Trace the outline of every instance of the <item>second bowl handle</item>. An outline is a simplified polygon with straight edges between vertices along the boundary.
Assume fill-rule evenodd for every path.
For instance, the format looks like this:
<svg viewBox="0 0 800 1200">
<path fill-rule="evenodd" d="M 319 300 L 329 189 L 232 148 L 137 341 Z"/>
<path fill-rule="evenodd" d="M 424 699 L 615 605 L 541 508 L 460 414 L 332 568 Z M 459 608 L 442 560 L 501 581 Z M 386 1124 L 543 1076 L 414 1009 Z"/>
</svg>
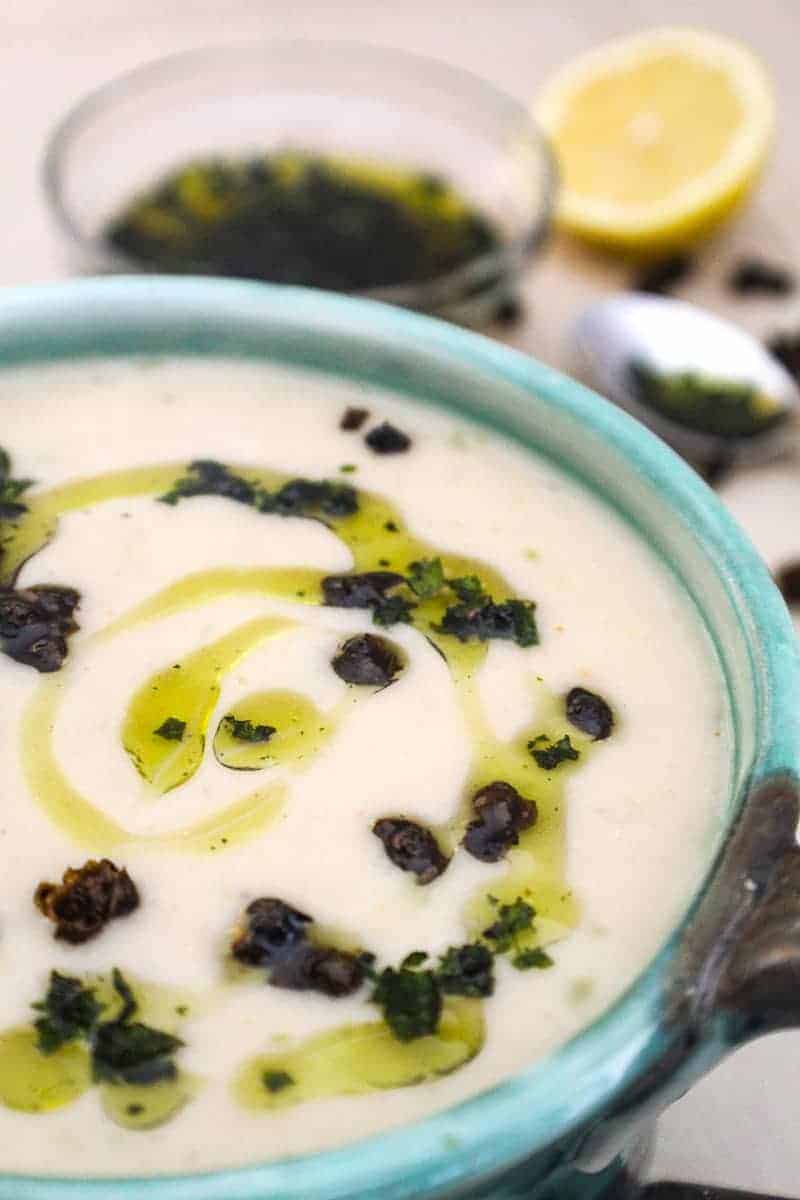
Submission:
<svg viewBox="0 0 800 1200">
<path fill-rule="evenodd" d="M 729 919 L 718 924 L 716 944 L 706 947 L 707 963 L 711 968 L 707 1001 L 711 1009 L 725 1018 L 730 1042 L 736 1044 L 775 1030 L 800 1026 L 800 848 L 797 843 L 798 789 L 794 780 L 781 778 L 760 786 L 748 799 L 746 809 L 724 861 L 717 883 L 720 907 L 728 907 Z M 707 898 L 714 908 L 715 897 Z"/>
</svg>

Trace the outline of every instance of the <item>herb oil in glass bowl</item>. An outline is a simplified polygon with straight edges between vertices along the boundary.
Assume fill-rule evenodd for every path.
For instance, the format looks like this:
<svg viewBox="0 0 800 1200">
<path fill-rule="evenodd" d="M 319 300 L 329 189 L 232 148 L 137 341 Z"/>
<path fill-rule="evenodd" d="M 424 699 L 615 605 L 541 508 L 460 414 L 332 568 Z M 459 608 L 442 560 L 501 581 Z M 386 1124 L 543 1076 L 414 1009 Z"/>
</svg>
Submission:
<svg viewBox="0 0 800 1200">
<path fill-rule="evenodd" d="M 526 108 L 468 72 L 402 52 L 352 44 L 299 42 L 253 44 L 188 52 L 145 65 L 95 91 L 73 109 L 54 132 L 44 162 L 45 187 L 54 215 L 67 235 L 80 270 L 220 275 L 315 287 L 376 298 L 474 325 L 500 318 L 514 306 L 517 280 L 549 228 L 555 177 L 548 147 Z"/>
</svg>

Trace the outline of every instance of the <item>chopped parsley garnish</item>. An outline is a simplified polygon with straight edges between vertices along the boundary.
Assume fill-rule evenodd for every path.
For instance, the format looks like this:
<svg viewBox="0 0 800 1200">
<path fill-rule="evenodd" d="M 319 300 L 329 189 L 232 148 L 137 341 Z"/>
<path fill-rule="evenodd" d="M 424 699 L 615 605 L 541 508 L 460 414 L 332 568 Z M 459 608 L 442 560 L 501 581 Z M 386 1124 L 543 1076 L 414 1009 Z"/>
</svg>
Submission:
<svg viewBox="0 0 800 1200">
<path fill-rule="evenodd" d="M 384 627 L 388 627 L 397 623 L 410 623 L 413 610 L 416 606 L 401 596 L 392 595 L 381 598 L 374 606 L 372 610 L 374 623 Z"/>
<path fill-rule="evenodd" d="M 34 1023 L 37 1034 L 37 1047 L 45 1055 L 52 1054 L 63 1045 L 80 1037 L 87 1037 L 96 1023 L 102 1008 L 95 998 L 93 989 L 85 987 L 79 979 L 63 975 L 54 970 L 50 976 L 48 990 L 43 1001 L 34 1004 L 33 1009 L 42 1014 Z"/>
<path fill-rule="evenodd" d="M 572 745 L 570 735 L 565 735 L 557 741 L 552 741 L 545 735 L 540 735 L 527 743 L 527 747 L 539 767 L 548 770 L 553 770 L 566 761 L 576 761 L 579 757 L 579 753 Z"/>
<path fill-rule="evenodd" d="M 525 970 L 534 968 L 539 969 L 545 969 L 554 965 L 554 960 L 545 951 L 540 948 L 530 948 L 524 950 L 517 954 L 511 961 L 513 966 L 520 970 Z"/>
<path fill-rule="evenodd" d="M 407 582 L 414 594 L 422 599 L 433 597 L 442 587 L 444 583 L 444 573 L 440 558 L 421 560 L 410 563 L 408 569 Z"/>
<path fill-rule="evenodd" d="M 95 1081 L 146 1085 L 175 1078 L 178 1070 L 171 1056 L 184 1044 L 179 1038 L 139 1022 L 114 1022 L 103 1023 L 96 1029 L 92 1045 L 92 1073 Z"/>
<path fill-rule="evenodd" d="M 164 740 L 180 742 L 183 738 L 186 727 L 186 722 L 174 717 L 169 717 L 157 728 L 153 731 L 154 735 L 163 738 Z"/>
<path fill-rule="evenodd" d="M 112 984 L 121 1002 L 120 1010 L 111 1020 L 101 1021 L 102 1005 L 96 1000 L 93 988 L 87 987 L 78 979 L 51 972 L 48 990 L 44 1000 L 32 1006 L 42 1015 L 35 1020 L 38 1049 L 45 1055 L 52 1054 L 65 1044 L 81 1037 L 90 1044 L 92 1075 L 95 1082 L 149 1084 L 176 1077 L 177 1071 L 172 1055 L 185 1044 L 177 1037 L 132 1019 L 139 1007 L 130 985 L 115 967 L 112 974 Z"/>
<path fill-rule="evenodd" d="M 442 1006 L 442 996 L 434 973 L 429 970 L 420 970 L 408 965 L 408 960 L 398 969 L 387 967 L 378 976 L 371 1000 L 382 1008 L 385 1021 L 397 1039 L 406 1042 L 435 1033 L 438 1027 Z M 411 958 L 416 959 L 416 953 Z"/>
<path fill-rule="evenodd" d="M 519 896 L 510 904 L 503 904 L 499 906 L 496 919 L 491 926 L 484 930 L 482 936 L 492 942 L 496 953 L 505 953 L 514 948 L 515 940 L 519 934 L 531 930 L 536 913 L 534 907 Z"/>
<path fill-rule="evenodd" d="M 26 490 L 32 486 L 33 481 L 28 479 L 13 479 L 11 474 L 12 470 L 11 456 L 0 446 L 0 519 L 12 520 L 20 516 L 27 511 L 27 506 L 18 499 Z"/>
<path fill-rule="evenodd" d="M 482 603 L 487 597 L 481 581 L 476 575 L 453 578 L 447 582 L 451 589 L 462 602 L 468 604 Z"/>
<path fill-rule="evenodd" d="M 231 471 L 224 465 L 212 460 L 196 460 L 189 465 L 187 475 L 177 480 L 171 489 L 159 498 L 161 502 L 173 506 L 178 504 L 181 500 L 197 496 L 219 496 L 248 505 L 254 505 L 257 497 L 256 485 Z"/>
<path fill-rule="evenodd" d="M 326 576 L 322 581 L 322 589 L 325 606 L 371 609 L 375 623 L 385 627 L 401 622 L 410 622 L 415 603 L 403 596 L 395 594 L 394 590 L 405 583 L 405 577 L 396 572 L 387 570 L 377 570 L 368 572 Z"/>
<path fill-rule="evenodd" d="M 446 608 L 440 624 L 431 626 L 436 631 L 454 636 L 463 642 L 476 639 L 483 641 L 495 638 L 512 640 L 522 647 L 534 646 L 539 642 L 534 602 L 512 598 L 496 604 L 486 592 L 478 576 L 474 575 L 446 579 L 440 557 L 410 562 L 405 576 L 394 571 L 380 570 L 329 576 L 322 580 L 324 603 L 329 606 L 370 608 L 376 624 L 388 626 L 401 622 L 411 623 L 419 602 L 438 596 L 445 587 L 453 591 L 459 602 Z M 391 521 L 384 526 L 398 529 Z M 388 560 L 380 560 L 381 564 L 388 565 Z"/>
<path fill-rule="evenodd" d="M 126 1022 L 139 1008 L 132 989 L 118 968 L 114 968 L 112 974 L 112 985 L 122 1001 L 122 1007 L 115 1020 Z"/>
<path fill-rule="evenodd" d="M 265 1070 L 262 1075 L 262 1082 L 267 1091 L 271 1093 L 278 1093 L 295 1083 L 294 1078 L 288 1072 L 280 1070 Z"/>
<path fill-rule="evenodd" d="M 283 516 L 310 516 L 347 517 L 358 511 L 358 498 L 354 487 L 341 482 L 319 481 L 297 478 L 286 483 L 275 493 L 271 494 L 263 489 L 259 492 L 257 507 L 263 512 L 273 512 Z"/>
<path fill-rule="evenodd" d="M 185 1043 L 173 1035 L 140 1022 L 131 1020 L 139 1008 L 133 992 L 119 970 L 115 968 L 112 975 L 113 986 L 122 1001 L 122 1008 L 115 1018 L 96 1025 L 91 1040 L 91 1058 L 93 1079 L 97 1082 L 125 1083 L 146 1085 L 176 1077 L 178 1071 L 172 1057 Z"/>
<path fill-rule="evenodd" d="M 447 608 L 440 624 L 433 627 L 436 631 L 457 637 L 460 641 L 500 639 L 512 640 L 522 648 L 538 644 L 539 638 L 534 612 L 536 607 L 533 602 L 516 599 L 496 603 L 482 594 L 477 600 L 458 603 Z"/>
<path fill-rule="evenodd" d="M 410 952 L 402 961 L 401 965 L 401 969 L 414 969 L 420 966 L 427 960 L 428 956 L 427 952 L 419 950 Z"/>
<path fill-rule="evenodd" d="M 239 720 L 232 714 L 227 714 L 223 719 L 222 723 L 235 740 L 250 743 L 265 743 L 275 734 L 276 728 L 267 724 L 256 724 L 247 719 Z"/>
<path fill-rule="evenodd" d="M 196 460 L 189 465 L 187 475 L 177 480 L 171 489 L 159 498 L 162 502 L 173 506 L 187 498 L 206 495 L 219 496 L 250 506 L 263 513 L 272 513 L 283 516 L 332 517 L 347 517 L 358 511 L 358 494 L 352 486 L 338 481 L 317 481 L 301 478 L 290 480 L 274 493 L 236 473 L 223 464 L 210 460 Z"/>
<path fill-rule="evenodd" d="M 492 995 L 494 991 L 493 955 L 487 946 L 480 943 L 472 943 L 456 947 L 450 947 L 440 959 L 437 974 L 437 979 L 442 992 L 449 995 L 459 995 L 474 998 L 484 998 Z"/>
</svg>

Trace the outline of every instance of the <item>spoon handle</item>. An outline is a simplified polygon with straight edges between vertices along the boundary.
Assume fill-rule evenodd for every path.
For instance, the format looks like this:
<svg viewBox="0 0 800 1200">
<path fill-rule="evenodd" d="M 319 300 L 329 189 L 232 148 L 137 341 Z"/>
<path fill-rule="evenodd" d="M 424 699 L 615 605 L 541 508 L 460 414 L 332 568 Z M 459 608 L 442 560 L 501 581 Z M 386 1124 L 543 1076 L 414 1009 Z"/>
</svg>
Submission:
<svg viewBox="0 0 800 1200">
<path fill-rule="evenodd" d="M 730 1189 L 696 1184 L 673 1182 L 662 1182 L 646 1186 L 641 1193 L 641 1200 L 789 1200 L 772 1194 L 758 1193 L 736 1189 Z"/>
</svg>

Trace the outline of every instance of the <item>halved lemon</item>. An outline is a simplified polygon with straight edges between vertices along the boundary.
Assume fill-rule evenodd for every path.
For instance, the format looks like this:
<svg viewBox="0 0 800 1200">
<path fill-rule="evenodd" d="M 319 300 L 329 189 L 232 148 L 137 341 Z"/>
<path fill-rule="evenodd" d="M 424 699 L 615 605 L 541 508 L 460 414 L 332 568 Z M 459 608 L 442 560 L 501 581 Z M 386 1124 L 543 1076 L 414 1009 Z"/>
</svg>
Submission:
<svg viewBox="0 0 800 1200">
<path fill-rule="evenodd" d="M 776 109 L 770 80 L 762 64 L 746 47 L 712 32 L 666 27 L 605 44 L 564 66 L 547 85 L 537 105 L 537 115 L 554 146 L 563 179 L 557 218 L 566 229 L 605 246 L 648 254 L 689 243 L 718 225 L 747 195 L 757 180 L 772 140 Z"/>
</svg>

